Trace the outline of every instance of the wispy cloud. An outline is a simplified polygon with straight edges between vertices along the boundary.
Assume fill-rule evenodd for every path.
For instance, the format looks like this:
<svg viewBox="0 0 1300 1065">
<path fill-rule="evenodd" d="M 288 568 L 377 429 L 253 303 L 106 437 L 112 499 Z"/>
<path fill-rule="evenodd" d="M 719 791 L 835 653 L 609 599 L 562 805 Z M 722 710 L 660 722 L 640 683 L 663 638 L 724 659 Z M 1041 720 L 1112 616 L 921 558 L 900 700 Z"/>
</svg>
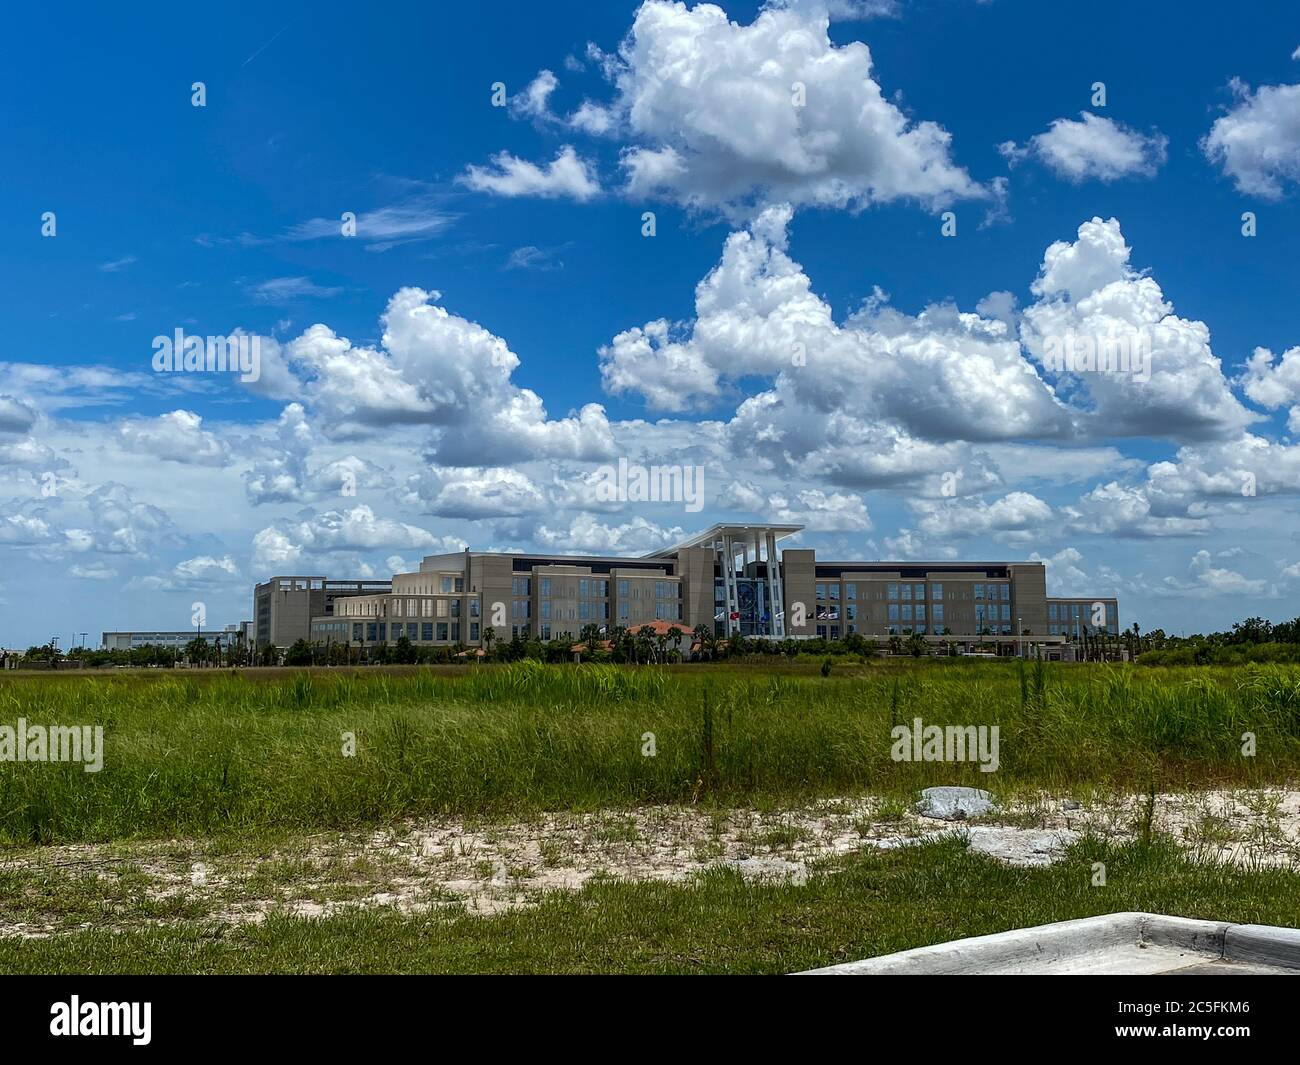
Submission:
<svg viewBox="0 0 1300 1065">
<path fill-rule="evenodd" d="M 290 276 L 270 279 L 262 282 L 245 284 L 245 288 L 257 302 L 280 303 L 296 299 L 311 298 L 329 298 L 337 295 L 343 290 L 339 287 L 318 285 L 309 278 L 302 276 Z"/>
<path fill-rule="evenodd" d="M 124 404 L 142 394 L 159 395 L 171 388 L 190 386 L 192 381 L 175 379 L 165 382 L 149 370 L 150 349 L 144 348 L 139 357 L 140 372 L 96 365 L 68 365 L 48 366 L 31 363 L 0 362 L 0 393 L 22 398 L 49 413 L 71 408 Z"/>
<path fill-rule="evenodd" d="M 446 208 L 444 195 L 425 192 L 369 211 L 353 212 L 342 206 L 337 216 L 319 216 L 294 224 L 276 236 L 268 237 L 246 232 L 231 238 L 206 233 L 195 236 L 195 242 L 204 247 L 231 246 L 254 247 L 286 242 L 302 242 L 331 239 L 359 241 L 367 251 L 383 252 L 404 244 L 426 241 L 438 236 L 458 219 L 459 215 Z M 345 220 L 345 211 L 356 216 Z M 403 182 L 407 187 L 417 183 Z"/>
<path fill-rule="evenodd" d="M 99 265 L 99 270 L 105 272 L 117 272 L 133 264 L 139 260 L 135 255 L 129 255 L 122 258 L 105 262 Z"/>
<path fill-rule="evenodd" d="M 367 250 L 381 252 L 402 244 L 427 240 L 440 234 L 456 219 L 456 215 L 445 210 L 440 201 L 427 198 L 420 198 L 379 208 L 373 211 L 358 214 L 355 221 L 355 238 L 363 242 Z M 341 236 L 343 223 L 341 218 L 314 218 L 292 227 L 283 238 L 292 241 L 305 241 Z"/>
<path fill-rule="evenodd" d="M 558 249 L 545 249 L 532 245 L 526 245 L 515 249 L 511 252 L 504 267 L 508 270 L 533 270 L 546 271 L 562 269 L 564 264 L 558 257 Z"/>
</svg>

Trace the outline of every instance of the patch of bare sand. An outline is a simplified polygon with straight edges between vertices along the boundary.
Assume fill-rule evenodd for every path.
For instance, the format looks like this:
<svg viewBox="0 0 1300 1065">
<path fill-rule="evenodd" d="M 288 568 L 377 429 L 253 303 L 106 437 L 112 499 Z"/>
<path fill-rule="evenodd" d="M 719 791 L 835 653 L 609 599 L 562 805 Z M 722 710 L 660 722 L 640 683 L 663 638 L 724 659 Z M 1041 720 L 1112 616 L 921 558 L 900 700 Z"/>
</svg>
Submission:
<svg viewBox="0 0 1300 1065">
<path fill-rule="evenodd" d="M 960 831 L 973 849 L 1010 864 L 1030 866 L 1052 863 L 1068 844 L 1086 832 L 1121 841 L 1141 832 L 1149 801 L 1142 795 L 1091 795 L 1075 800 L 1039 793 L 1010 800 L 999 812 L 966 825 L 925 819 L 897 800 L 863 797 L 837 799 L 771 812 L 667 806 L 583 814 L 551 813 L 530 820 L 488 823 L 457 818 L 418 821 L 366 833 L 323 833 L 304 837 L 265 853 L 214 846 L 210 841 L 64 846 L 24 850 L 0 859 L 0 869 L 43 879 L 75 878 L 78 892 L 103 886 L 104 902 L 95 920 L 70 923 L 65 906 L 45 908 L 38 899 L 0 919 L 0 935 L 41 936 L 82 927 L 121 929 L 181 919 L 230 924 L 262 921 L 271 913 L 324 917 L 348 908 L 389 908 L 406 914 L 446 908 L 486 915 L 532 904 L 548 891 L 576 891 L 594 879 L 683 881 L 718 865 L 734 868 L 745 876 L 803 882 L 816 862 L 864 848 L 895 848 Z M 1159 795 L 1151 812 L 1152 829 L 1169 834 L 1199 858 L 1252 865 L 1300 866 L 1300 789 L 1259 789 Z"/>
</svg>

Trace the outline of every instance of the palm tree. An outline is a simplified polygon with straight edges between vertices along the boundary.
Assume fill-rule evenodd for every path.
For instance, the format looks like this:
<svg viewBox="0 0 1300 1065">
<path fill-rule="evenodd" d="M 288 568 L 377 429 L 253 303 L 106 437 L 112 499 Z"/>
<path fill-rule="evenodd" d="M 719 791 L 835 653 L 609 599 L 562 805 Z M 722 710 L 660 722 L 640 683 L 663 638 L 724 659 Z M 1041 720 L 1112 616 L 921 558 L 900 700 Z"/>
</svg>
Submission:
<svg viewBox="0 0 1300 1065">
<path fill-rule="evenodd" d="M 699 644 L 702 654 L 707 653 L 712 660 L 716 638 L 712 625 L 699 624 L 695 628 L 692 635 Z"/>
<path fill-rule="evenodd" d="M 488 626 L 483 629 L 482 637 L 485 648 L 486 654 L 490 656 L 492 645 L 496 638 L 495 628 L 492 626 Z"/>
<path fill-rule="evenodd" d="M 622 625 L 616 625 L 607 633 L 607 638 L 616 661 L 621 661 L 625 662 L 631 660 L 631 650 L 630 637 L 627 629 Z"/>
<path fill-rule="evenodd" d="M 201 637 L 195 637 L 186 644 L 184 652 L 191 665 L 197 665 L 201 666 L 206 662 L 208 653 L 208 645 L 206 640 Z"/>
<path fill-rule="evenodd" d="M 599 625 L 592 623 L 583 626 L 580 634 L 579 641 L 584 647 L 587 654 L 592 655 L 596 644 L 600 639 L 601 634 Z"/>
<path fill-rule="evenodd" d="M 636 632 L 636 653 L 638 663 L 643 652 L 648 664 L 653 654 L 653 643 L 655 636 L 653 626 L 644 625 Z"/>
<path fill-rule="evenodd" d="M 683 630 L 679 626 L 673 625 L 668 629 L 667 638 L 671 643 L 674 651 L 680 655 L 680 644 L 684 634 Z"/>
</svg>

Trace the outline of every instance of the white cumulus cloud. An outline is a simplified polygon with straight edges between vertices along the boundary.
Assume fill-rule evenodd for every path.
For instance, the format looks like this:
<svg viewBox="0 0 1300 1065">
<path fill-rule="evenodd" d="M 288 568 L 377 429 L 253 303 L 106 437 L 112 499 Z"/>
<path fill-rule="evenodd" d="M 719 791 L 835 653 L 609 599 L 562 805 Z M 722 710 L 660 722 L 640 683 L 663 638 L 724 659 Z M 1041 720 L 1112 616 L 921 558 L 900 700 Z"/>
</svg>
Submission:
<svg viewBox="0 0 1300 1065">
<path fill-rule="evenodd" d="M 569 198 L 583 203 L 594 198 L 601 193 L 599 181 L 590 163 L 582 159 L 570 145 L 562 146 L 554 160 L 542 165 L 519 158 L 505 151 L 493 156 L 491 166 L 470 165 L 460 179 L 468 188 L 505 197 L 535 197 L 547 199 Z"/>
<path fill-rule="evenodd" d="M 719 6 L 647 0 L 639 9 L 616 58 L 603 56 L 618 93 L 608 107 L 630 134 L 622 155 L 628 194 L 636 198 L 663 197 L 692 207 L 731 209 L 754 203 L 773 202 L 855 208 L 907 198 L 931 205 L 990 194 L 951 159 L 951 135 L 936 122 L 911 119 L 876 81 L 868 45 L 855 41 L 838 46 L 829 38 L 827 9 L 819 4 L 768 5 L 748 26 L 731 20 Z M 838 3 L 840 14 L 879 5 Z"/>
<path fill-rule="evenodd" d="M 1232 86 L 1236 99 L 1235 105 L 1215 121 L 1200 145 L 1205 155 L 1231 178 L 1240 192 L 1270 200 L 1281 199 L 1288 185 L 1300 184 L 1300 84 L 1264 86 L 1252 91 L 1248 85 L 1234 79 Z"/>
<path fill-rule="evenodd" d="M 1143 134 L 1111 119 L 1084 111 L 1078 119 L 1058 118 L 1050 124 L 1048 130 L 1033 137 L 1021 148 L 1010 141 L 1000 145 L 1000 151 L 1013 163 L 1032 155 L 1062 178 L 1077 184 L 1092 179 L 1108 182 L 1131 176 L 1152 177 L 1165 161 L 1167 152 L 1167 138 L 1158 132 Z"/>
</svg>

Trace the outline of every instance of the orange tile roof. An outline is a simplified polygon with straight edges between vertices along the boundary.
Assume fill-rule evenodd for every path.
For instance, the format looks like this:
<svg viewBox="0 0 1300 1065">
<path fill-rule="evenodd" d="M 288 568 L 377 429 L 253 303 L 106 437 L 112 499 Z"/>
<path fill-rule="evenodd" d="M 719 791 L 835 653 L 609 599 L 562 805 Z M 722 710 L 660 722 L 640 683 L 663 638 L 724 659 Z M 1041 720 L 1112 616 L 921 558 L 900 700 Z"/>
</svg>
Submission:
<svg viewBox="0 0 1300 1065">
<path fill-rule="evenodd" d="M 628 625 L 629 630 L 635 635 L 644 627 L 650 627 L 656 635 L 667 635 L 671 629 L 675 627 L 685 636 L 690 635 L 690 630 L 681 622 L 653 620 L 638 624 Z"/>
</svg>

